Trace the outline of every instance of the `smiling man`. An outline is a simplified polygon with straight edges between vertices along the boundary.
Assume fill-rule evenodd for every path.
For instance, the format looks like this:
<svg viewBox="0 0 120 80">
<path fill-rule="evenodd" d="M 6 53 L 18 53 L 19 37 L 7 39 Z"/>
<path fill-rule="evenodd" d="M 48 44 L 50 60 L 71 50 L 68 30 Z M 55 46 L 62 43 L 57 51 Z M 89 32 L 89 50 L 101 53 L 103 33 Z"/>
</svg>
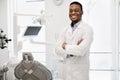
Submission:
<svg viewBox="0 0 120 80">
<path fill-rule="evenodd" d="M 71 20 L 73 25 L 80 21 L 82 17 L 83 12 L 82 5 L 77 2 L 74 2 L 70 4 L 69 15 L 69 16 Z"/>
<path fill-rule="evenodd" d="M 62 80 L 89 80 L 89 51 L 91 44 L 93 40 L 93 31 L 91 27 L 87 24 L 82 21 L 83 10 L 82 7 L 81 3 L 77 2 L 73 2 L 70 4 L 69 11 L 69 16 L 71 20 L 71 22 L 70 26 L 66 27 L 63 31 L 61 35 L 59 37 L 57 41 L 57 45 L 58 44 L 55 49 L 56 54 L 58 54 L 58 55 L 63 57 L 64 58 L 63 73 L 64 76 L 63 77 L 64 79 Z"/>
</svg>

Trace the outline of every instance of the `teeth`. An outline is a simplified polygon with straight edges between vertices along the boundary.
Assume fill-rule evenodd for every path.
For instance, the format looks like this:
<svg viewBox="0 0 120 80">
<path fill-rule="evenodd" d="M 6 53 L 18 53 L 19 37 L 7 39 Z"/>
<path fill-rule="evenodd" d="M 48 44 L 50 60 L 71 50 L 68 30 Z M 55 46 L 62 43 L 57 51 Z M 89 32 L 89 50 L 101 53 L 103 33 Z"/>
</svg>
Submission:
<svg viewBox="0 0 120 80">
<path fill-rule="evenodd" d="M 72 18 L 76 18 L 76 16 L 72 16 Z"/>
</svg>

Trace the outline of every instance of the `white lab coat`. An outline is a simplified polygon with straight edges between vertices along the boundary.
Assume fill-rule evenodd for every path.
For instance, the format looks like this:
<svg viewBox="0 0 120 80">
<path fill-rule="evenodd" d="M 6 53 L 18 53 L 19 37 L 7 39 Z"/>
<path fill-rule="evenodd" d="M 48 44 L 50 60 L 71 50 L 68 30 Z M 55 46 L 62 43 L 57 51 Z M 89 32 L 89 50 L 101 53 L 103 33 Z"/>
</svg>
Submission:
<svg viewBox="0 0 120 80">
<path fill-rule="evenodd" d="M 63 77 L 64 79 L 62 80 L 89 80 L 89 52 L 88 54 L 89 50 L 89 49 L 93 39 L 93 31 L 91 27 L 87 24 L 82 21 L 81 21 L 79 25 L 75 30 L 76 31 L 72 32 L 72 28 L 69 26 L 63 30 L 63 31 L 58 39 L 56 48 L 55 49 L 56 54 L 57 54 L 63 57 L 64 59 L 63 74 L 64 76 Z M 67 43 L 65 51 L 61 46 L 63 42 L 66 42 Z M 77 41 L 81 39 L 83 39 L 83 41 L 78 45 L 77 46 Z M 75 55 L 73 57 L 69 57 L 66 55 L 70 55 L 69 54 Z"/>
</svg>

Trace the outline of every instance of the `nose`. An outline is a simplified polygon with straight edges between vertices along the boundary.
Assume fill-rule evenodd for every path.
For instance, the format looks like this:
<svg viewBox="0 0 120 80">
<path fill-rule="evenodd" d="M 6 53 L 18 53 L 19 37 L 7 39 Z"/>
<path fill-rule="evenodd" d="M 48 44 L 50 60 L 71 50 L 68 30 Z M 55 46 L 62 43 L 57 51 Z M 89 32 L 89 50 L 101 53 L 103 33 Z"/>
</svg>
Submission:
<svg viewBox="0 0 120 80">
<path fill-rule="evenodd" d="M 72 11 L 71 14 L 75 14 L 75 11 Z"/>
</svg>

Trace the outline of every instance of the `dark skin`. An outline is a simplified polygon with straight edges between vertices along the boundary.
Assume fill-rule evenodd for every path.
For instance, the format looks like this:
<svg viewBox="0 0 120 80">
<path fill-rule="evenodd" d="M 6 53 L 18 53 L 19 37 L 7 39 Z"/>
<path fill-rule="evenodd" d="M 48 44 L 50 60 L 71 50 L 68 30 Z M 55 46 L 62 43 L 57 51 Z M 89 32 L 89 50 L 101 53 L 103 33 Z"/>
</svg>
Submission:
<svg viewBox="0 0 120 80">
<path fill-rule="evenodd" d="M 69 17 L 71 20 L 73 24 L 75 24 L 81 20 L 82 18 L 83 11 L 82 11 L 80 6 L 76 4 L 72 4 L 71 6 L 70 4 L 69 13 Z M 65 46 L 68 44 L 65 42 L 62 44 L 62 48 L 65 49 Z M 83 39 L 79 39 L 81 40 L 78 40 L 77 45 L 79 45 L 81 43 Z"/>
<path fill-rule="evenodd" d="M 82 17 L 83 12 L 80 7 L 80 6 L 76 4 L 72 4 L 70 7 L 69 12 L 69 17 L 71 20 L 73 24 L 74 24 L 80 21 Z"/>
</svg>

